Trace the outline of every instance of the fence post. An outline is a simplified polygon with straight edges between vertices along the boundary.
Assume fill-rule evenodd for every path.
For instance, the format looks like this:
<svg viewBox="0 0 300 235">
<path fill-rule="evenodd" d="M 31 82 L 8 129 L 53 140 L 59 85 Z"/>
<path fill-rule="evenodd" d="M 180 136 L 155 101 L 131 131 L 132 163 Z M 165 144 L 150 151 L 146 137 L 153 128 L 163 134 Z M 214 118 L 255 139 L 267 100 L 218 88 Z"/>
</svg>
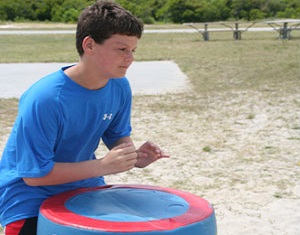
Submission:
<svg viewBox="0 0 300 235">
<path fill-rule="evenodd" d="M 235 23 L 234 38 L 236 40 L 241 40 L 241 31 L 239 30 L 238 23 Z"/>
<path fill-rule="evenodd" d="M 290 30 L 288 28 L 288 24 L 289 23 L 285 22 L 284 21 L 283 28 L 280 28 L 280 38 L 285 39 L 290 39 Z"/>
<path fill-rule="evenodd" d="M 206 27 L 204 27 L 203 38 L 204 41 L 209 41 L 209 34 L 208 29 L 208 25 L 206 22 L 204 26 Z"/>
</svg>

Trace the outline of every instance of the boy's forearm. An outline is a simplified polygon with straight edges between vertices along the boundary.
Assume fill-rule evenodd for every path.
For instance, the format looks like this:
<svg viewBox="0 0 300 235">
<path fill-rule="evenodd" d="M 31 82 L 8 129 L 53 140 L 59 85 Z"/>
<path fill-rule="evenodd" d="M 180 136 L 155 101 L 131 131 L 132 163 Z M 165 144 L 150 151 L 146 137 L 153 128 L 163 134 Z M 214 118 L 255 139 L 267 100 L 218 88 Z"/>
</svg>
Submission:
<svg viewBox="0 0 300 235">
<path fill-rule="evenodd" d="M 50 173 L 43 177 L 35 178 L 23 178 L 24 182 L 28 185 L 33 186 L 43 186 L 63 184 L 95 177 L 101 176 L 101 163 L 98 159 L 96 160 L 92 160 L 74 163 L 61 163 L 59 162 L 55 163 L 53 168 Z"/>
</svg>

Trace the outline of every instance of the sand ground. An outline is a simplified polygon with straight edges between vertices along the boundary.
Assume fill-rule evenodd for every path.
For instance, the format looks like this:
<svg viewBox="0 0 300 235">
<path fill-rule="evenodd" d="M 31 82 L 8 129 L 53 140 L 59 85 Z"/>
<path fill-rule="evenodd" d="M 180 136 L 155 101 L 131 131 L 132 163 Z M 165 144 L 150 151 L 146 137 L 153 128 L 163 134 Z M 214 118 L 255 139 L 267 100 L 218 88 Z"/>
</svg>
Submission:
<svg viewBox="0 0 300 235">
<path fill-rule="evenodd" d="M 215 207 L 219 235 L 300 235 L 300 93 L 286 93 L 270 89 L 263 91 L 246 91 L 238 93 L 230 92 L 206 95 L 194 93 L 186 94 L 174 94 L 150 96 L 134 96 L 132 119 L 133 129 L 133 138 L 137 146 L 141 144 L 146 140 L 150 140 L 160 145 L 165 151 L 171 155 L 171 159 L 163 159 L 144 169 L 134 169 L 128 172 L 106 177 L 107 184 L 144 184 L 175 188 L 193 193 L 206 199 Z M 2 151 L 8 136 L 0 136 L 0 151 Z M 100 157 L 104 153 L 102 144 L 97 152 Z"/>
<path fill-rule="evenodd" d="M 267 98 L 263 94 L 254 91 L 224 96 L 216 93 L 213 97 L 206 97 L 200 94 L 192 94 L 194 101 L 182 99 L 178 106 L 183 108 L 157 111 L 153 112 L 151 104 L 156 105 L 163 101 L 167 107 L 172 107 L 173 97 L 164 98 L 158 97 L 151 98 L 148 104 L 149 109 L 145 108 L 139 110 L 143 105 L 144 99 L 138 99 L 135 104 L 133 115 L 134 130 L 133 137 L 139 142 L 150 139 L 162 146 L 172 157 L 162 160 L 143 170 L 135 169 L 126 173 L 107 177 L 107 183 L 127 183 L 150 184 L 175 188 L 190 192 L 203 197 L 213 204 L 215 208 L 219 235 L 235 235 L 239 234 L 248 235 L 300 235 L 300 111 L 300 94 L 281 96 L 267 94 Z M 198 109 L 188 110 L 189 102 L 198 102 Z"/>
</svg>

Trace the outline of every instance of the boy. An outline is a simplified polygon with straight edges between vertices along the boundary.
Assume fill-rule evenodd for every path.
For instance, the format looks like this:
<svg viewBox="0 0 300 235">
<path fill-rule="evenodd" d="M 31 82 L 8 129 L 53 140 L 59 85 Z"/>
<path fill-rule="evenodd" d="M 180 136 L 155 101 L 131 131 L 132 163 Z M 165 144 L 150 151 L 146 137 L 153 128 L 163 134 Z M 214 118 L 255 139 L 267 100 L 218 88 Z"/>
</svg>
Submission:
<svg viewBox="0 0 300 235">
<path fill-rule="evenodd" d="M 26 91 L 20 99 L 19 112 L 1 160 L 0 167 L 0 223 L 5 227 L 5 235 L 36 235 L 37 218 L 40 205 L 47 198 L 65 191 L 83 187 L 93 187 L 105 185 L 103 176 L 127 171 L 135 167 L 144 167 L 161 158 L 168 157 L 154 144 L 148 141 L 136 150 L 130 136 L 131 129 L 130 120 L 131 101 L 132 97 L 128 81 L 124 76 L 133 59 L 133 55 L 143 31 L 143 24 L 133 15 L 115 3 L 104 1 L 99 1 L 83 11 L 78 21 L 76 36 L 76 45 L 80 58 L 78 64 L 66 67 L 43 78 Z M 96 158 L 94 153 L 99 144 L 101 138 L 110 151 L 102 158 Z"/>
</svg>

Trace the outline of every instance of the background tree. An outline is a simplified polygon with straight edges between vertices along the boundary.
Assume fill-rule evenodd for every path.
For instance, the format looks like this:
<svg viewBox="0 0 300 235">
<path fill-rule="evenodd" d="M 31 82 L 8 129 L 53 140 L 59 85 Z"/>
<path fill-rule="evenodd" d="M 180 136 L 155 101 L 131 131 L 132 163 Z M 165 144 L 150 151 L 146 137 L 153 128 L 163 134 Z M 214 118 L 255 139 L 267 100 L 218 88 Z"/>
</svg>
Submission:
<svg viewBox="0 0 300 235">
<path fill-rule="evenodd" d="M 300 18 L 300 0 L 114 0 L 143 20 L 147 24 L 158 22 L 171 22 L 175 23 L 198 22 L 221 21 L 225 21 L 229 19 L 244 20 L 254 20 L 266 18 Z M 76 22 L 81 11 L 87 6 L 96 1 L 94 0 L 0 0 L 0 21 L 21 21 L 28 20 L 35 21 Z"/>
<path fill-rule="evenodd" d="M 76 22 L 80 13 L 81 13 L 83 9 L 94 2 L 93 0 L 63 0 L 62 2 L 58 1 L 52 8 L 51 14 L 52 16 L 52 21 L 61 22 Z"/>
</svg>

